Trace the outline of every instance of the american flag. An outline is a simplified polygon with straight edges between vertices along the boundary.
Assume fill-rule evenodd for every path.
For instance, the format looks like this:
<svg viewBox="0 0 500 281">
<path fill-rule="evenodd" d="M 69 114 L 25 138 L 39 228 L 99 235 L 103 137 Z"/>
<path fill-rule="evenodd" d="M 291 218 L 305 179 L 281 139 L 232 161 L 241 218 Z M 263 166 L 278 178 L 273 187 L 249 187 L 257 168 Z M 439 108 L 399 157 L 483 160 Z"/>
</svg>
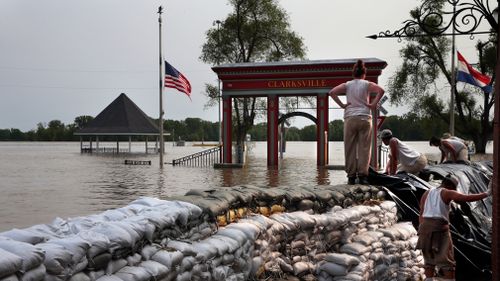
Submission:
<svg viewBox="0 0 500 281">
<path fill-rule="evenodd" d="M 165 87 L 174 88 L 184 93 L 191 99 L 190 95 L 191 93 L 191 87 L 190 83 L 186 77 L 166 61 L 165 62 L 165 72 L 164 85 Z"/>
</svg>

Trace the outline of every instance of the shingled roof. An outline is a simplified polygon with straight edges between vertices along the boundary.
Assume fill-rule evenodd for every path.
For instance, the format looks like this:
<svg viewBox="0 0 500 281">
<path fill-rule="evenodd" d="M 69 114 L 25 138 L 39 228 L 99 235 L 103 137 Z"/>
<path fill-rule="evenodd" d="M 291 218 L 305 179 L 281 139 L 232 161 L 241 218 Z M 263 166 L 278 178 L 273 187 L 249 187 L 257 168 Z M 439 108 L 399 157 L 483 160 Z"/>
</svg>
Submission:
<svg viewBox="0 0 500 281">
<path fill-rule="evenodd" d="M 85 127 L 75 132 L 75 135 L 155 135 L 159 134 L 158 126 L 153 123 L 152 119 L 145 114 L 138 106 L 123 93 L 122 93 L 100 113 Z"/>
</svg>

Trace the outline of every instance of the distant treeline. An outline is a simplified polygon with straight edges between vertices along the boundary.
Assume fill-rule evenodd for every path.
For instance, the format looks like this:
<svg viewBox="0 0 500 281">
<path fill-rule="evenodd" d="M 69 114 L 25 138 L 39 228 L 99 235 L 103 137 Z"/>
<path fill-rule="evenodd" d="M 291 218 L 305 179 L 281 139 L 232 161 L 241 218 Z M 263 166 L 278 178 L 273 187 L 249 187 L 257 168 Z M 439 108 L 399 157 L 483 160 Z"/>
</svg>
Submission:
<svg viewBox="0 0 500 281">
<path fill-rule="evenodd" d="M 75 118 L 75 122 L 70 124 L 65 124 L 58 120 L 53 120 L 47 123 L 38 123 L 36 129 L 25 132 L 15 128 L 7 129 L 0 129 L 0 141 L 75 141 L 79 140 L 79 136 L 73 136 L 74 132 L 83 127 L 94 118 L 90 116 L 80 116 Z M 385 119 L 382 128 L 390 128 L 395 136 L 403 140 L 421 141 L 427 140 L 433 135 L 439 136 L 443 133 L 447 131 L 448 125 L 439 120 L 425 118 L 421 118 L 408 114 L 403 117 L 397 116 L 390 116 Z M 218 141 L 218 122 L 212 122 L 203 120 L 199 118 L 187 118 L 183 121 L 171 120 L 164 120 L 164 130 L 172 135 L 165 140 L 206 141 Z M 286 139 L 292 141 L 316 141 L 316 125 L 309 125 L 302 128 L 292 127 L 286 127 Z M 343 137 L 343 120 L 332 120 L 329 125 L 329 141 L 342 141 Z M 266 123 L 258 123 L 249 132 L 253 141 L 262 141 L 266 140 L 267 134 L 267 127 Z M 142 140 L 142 137 L 133 137 L 133 140 Z M 116 140 L 116 137 L 107 137 L 111 140 Z M 119 139 L 128 140 L 128 137 L 122 137 Z M 107 139 L 99 137 L 102 141 Z"/>
</svg>

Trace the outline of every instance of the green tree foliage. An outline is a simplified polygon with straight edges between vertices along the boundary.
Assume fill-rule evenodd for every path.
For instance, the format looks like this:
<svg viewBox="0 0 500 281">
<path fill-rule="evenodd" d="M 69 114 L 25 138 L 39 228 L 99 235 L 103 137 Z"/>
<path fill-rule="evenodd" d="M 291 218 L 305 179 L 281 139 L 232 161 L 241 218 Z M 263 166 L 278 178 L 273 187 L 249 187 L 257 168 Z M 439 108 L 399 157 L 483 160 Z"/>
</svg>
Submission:
<svg viewBox="0 0 500 281">
<path fill-rule="evenodd" d="M 305 57 L 305 48 L 301 37 L 291 30 L 287 13 L 279 6 L 277 0 L 229 0 L 233 10 L 219 26 L 209 29 L 206 34 L 206 41 L 202 47 L 201 60 L 208 63 L 218 64 L 223 63 L 234 63 L 290 60 Z M 239 146 L 243 143 L 246 135 L 253 125 L 259 107 L 264 108 L 265 103 L 255 98 L 233 98 L 233 118 L 236 128 L 236 141 Z M 207 85 L 206 94 L 212 98 L 217 98 L 219 93 L 216 86 Z"/>
<path fill-rule="evenodd" d="M 74 119 L 75 128 L 78 129 L 84 128 L 86 125 L 94 119 L 94 117 L 86 115 L 82 115 L 77 117 Z"/>
<path fill-rule="evenodd" d="M 406 105 L 411 107 L 410 111 L 420 117 L 431 118 L 436 121 L 449 123 L 450 109 L 449 104 L 450 88 L 439 86 L 439 79 L 443 77 L 448 85 L 452 85 L 451 68 L 449 62 L 451 41 L 449 37 L 426 36 L 425 30 L 417 30 L 418 36 L 405 38 L 406 44 L 400 51 L 403 62 L 389 82 L 388 88 L 391 104 L 400 105 Z M 492 130 L 490 119 L 490 110 L 493 104 L 491 95 L 486 94 L 476 88 L 466 87 L 461 91 L 455 90 L 455 100 L 454 111 L 457 117 L 455 125 L 457 134 L 465 138 L 474 140 L 478 152 L 484 153 L 487 141 L 491 138 Z M 440 23 L 437 14 L 442 14 L 444 10 L 449 10 L 448 1 L 444 0 L 426 1 L 428 8 L 435 12 L 434 16 L 426 17 L 423 24 L 432 26 Z M 484 55 L 479 50 L 480 60 L 486 66 L 481 69 L 484 73 L 491 73 L 493 69 L 490 60 L 496 52 L 489 47 L 484 50 Z M 420 16 L 418 7 L 410 12 L 411 17 L 416 20 Z M 435 135 L 439 135 L 449 130 L 442 127 L 443 131 Z M 478 104 L 477 100 L 482 100 L 482 104 Z"/>
</svg>

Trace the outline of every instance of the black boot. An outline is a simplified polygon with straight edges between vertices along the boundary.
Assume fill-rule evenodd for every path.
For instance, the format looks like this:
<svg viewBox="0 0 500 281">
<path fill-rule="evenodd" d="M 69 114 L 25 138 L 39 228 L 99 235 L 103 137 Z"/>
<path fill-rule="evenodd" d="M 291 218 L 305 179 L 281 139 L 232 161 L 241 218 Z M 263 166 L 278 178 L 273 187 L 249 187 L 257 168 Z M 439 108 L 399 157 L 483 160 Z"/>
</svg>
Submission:
<svg viewBox="0 0 500 281">
<path fill-rule="evenodd" d="M 356 182 L 356 177 L 354 176 L 349 176 L 348 179 L 348 185 L 354 185 Z"/>
<path fill-rule="evenodd" d="M 359 184 L 365 185 L 369 185 L 368 177 L 366 176 L 359 176 Z"/>
</svg>

